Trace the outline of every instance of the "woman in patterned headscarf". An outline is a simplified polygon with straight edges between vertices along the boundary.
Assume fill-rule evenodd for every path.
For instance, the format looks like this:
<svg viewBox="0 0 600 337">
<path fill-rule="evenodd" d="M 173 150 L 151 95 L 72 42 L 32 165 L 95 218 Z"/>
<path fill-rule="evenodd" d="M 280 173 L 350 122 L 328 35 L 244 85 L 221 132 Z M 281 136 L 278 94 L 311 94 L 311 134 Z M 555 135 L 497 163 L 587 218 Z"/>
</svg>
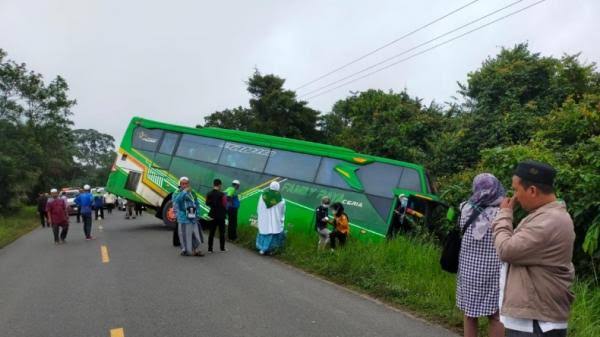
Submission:
<svg viewBox="0 0 600 337">
<path fill-rule="evenodd" d="M 461 204 L 461 214 L 459 222 L 462 230 L 467 225 L 462 241 L 457 279 L 456 305 L 464 314 L 464 337 L 477 336 L 478 324 L 478 317 L 487 317 L 489 321 L 489 337 L 504 336 L 504 328 L 499 319 L 499 283 L 501 263 L 497 255 L 493 242 L 491 224 L 499 209 L 500 202 L 504 198 L 506 193 L 505 189 L 496 177 L 488 173 L 482 173 L 475 177 L 473 183 L 473 193 L 467 201 Z"/>
<path fill-rule="evenodd" d="M 285 201 L 282 197 L 280 191 L 280 184 L 275 181 L 270 184 L 268 189 L 263 192 L 259 200 L 257 209 L 258 217 L 258 232 L 256 240 L 256 247 L 261 255 L 270 253 L 283 246 L 285 238 L 284 228 L 285 210 Z"/>
</svg>

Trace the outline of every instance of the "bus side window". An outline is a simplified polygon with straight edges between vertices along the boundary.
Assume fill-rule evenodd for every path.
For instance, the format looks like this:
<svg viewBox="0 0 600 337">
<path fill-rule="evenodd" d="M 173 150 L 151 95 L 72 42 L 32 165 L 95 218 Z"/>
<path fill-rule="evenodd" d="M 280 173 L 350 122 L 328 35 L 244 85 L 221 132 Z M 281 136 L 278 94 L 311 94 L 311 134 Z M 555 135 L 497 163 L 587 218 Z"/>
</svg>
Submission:
<svg viewBox="0 0 600 337">
<path fill-rule="evenodd" d="M 415 170 L 411 168 L 405 167 L 397 187 L 401 189 L 411 190 L 413 191 L 422 192 L 421 181 L 419 173 Z"/>
<path fill-rule="evenodd" d="M 267 174 L 305 181 L 312 182 L 313 179 L 319 166 L 320 158 L 316 156 L 280 150 L 272 150 L 264 172 Z"/>
<path fill-rule="evenodd" d="M 163 131 L 158 129 L 148 129 L 141 127 L 137 127 L 134 131 L 132 145 L 135 149 L 151 152 L 155 152 L 162 135 Z"/>
</svg>

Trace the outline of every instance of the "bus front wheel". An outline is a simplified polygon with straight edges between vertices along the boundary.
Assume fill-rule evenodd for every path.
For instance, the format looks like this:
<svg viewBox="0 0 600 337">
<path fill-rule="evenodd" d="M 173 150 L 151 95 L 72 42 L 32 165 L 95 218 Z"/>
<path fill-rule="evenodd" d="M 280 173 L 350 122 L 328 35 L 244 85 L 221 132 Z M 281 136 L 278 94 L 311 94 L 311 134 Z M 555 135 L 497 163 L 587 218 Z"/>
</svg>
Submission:
<svg viewBox="0 0 600 337">
<path fill-rule="evenodd" d="M 169 200 L 164 206 L 162 210 L 162 218 L 165 225 L 171 227 L 175 227 L 177 223 L 176 220 L 176 216 L 174 206 L 171 200 Z"/>
</svg>

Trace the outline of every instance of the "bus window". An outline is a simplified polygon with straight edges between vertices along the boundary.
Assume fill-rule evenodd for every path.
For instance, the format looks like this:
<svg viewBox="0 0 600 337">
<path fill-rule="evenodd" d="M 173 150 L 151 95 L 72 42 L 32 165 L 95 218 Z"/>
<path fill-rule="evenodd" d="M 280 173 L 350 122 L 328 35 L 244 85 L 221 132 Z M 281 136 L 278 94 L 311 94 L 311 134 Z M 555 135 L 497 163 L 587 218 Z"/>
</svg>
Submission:
<svg viewBox="0 0 600 337">
<path fill-rule="evenodd" d="M 336 165 L 344 161 L 328 158 L 322 158 L 321 162 L 315 181 L 315 183 L 324 185 L 328 186 L 337 187 L 345 189 L 349 189 L 348 185 L 339 175 L 334 169 Z"/>
<path fill-rule="evenodd" d="M 365 190 L 365 193 L 383 197 L 392 198 L 393 196 L 393 189 L 397 184 L 402 174 L 403 168 L 401 167 L 387 164 L 375 162 L 359 168 L 357 174 L 363 185 Z"/>
<path fill-rule="evenodd" d="M 421 181 L 419 173 L 415 170 L 411 168 L 404 168 L 403 173 L 398 184 L 398 188 L 403 189 L 411 190 L 413 191 L 422 192 Z"/>
<path fill-rule="evenodd" d="M 270 149 L 266 148 L 231 142 L 226 142 L 223 151 L 219 160 L 219 164 L 236 168 L 250 170 L 256 172 L 262 172 L 264 168 L 270 152 Z"/>
<path fill-rule="evenodd" d="M 172 155 L 174 149 L 176 145 L 179 135 L 180 134 L 170 133 L 166 132 L 164 136 L 161 144 L 159 149 L 159 153 L 168 155 Z"/>
<path fill-rule="evenodd" d="M 217 163 L 218 159 L 223 147 L 224 141 L 217 139 L 208 138 L 190 135 L 183 135 L 176 153 L 177 156 L 212 163 Z"/>
<path fill-rule="evenodd" d="M 136 149 L 150 152 L 154 152 L 162 135 L 163 131 L 158 129 L 148 129 L 141 127 L 137 127 L 134 131 L 132 146 Z"/>
<path fill-rule="evenodd" d="M 319 166 L 320 157 L 310 155 L 279 150 L 272 150 L 264 173 L 276 176 L 280 176 L 305 181 L 312 182 Z"/>
</svg>

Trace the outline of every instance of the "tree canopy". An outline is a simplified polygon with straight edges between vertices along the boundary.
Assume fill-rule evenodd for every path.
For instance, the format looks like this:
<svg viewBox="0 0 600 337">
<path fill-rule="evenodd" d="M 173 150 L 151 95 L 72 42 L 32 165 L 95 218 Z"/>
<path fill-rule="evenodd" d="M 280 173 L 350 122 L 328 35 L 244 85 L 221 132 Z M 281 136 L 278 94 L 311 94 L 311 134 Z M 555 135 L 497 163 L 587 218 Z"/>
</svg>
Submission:
<svg viewBox="0 0 600 337">
<path fill-rule="evenodd" d="M 94 133 L 84 142 L 80 132 L 73 132 L 71 119 L 73 106 L 77 103 L 67 95 L 69 88 L 65 79 L 59 76 L 46 83 L 41 75 L 27 69 L 25 64 L 6 59 L 7 53 L 0 49 L 0 185 L 0 211 L 7 212 L 30 200 L 40 191 L 48 191 L 50 187 L 59 187 L 68 185 L 78 179 L 99 183 L 96 174 L 86 169 L 90 165 L 96 168 L 102 166 L 106 170 L 107 157 L 114 157 L 113 138 L 93 130 L 86 130 Z"/>
</svg>

